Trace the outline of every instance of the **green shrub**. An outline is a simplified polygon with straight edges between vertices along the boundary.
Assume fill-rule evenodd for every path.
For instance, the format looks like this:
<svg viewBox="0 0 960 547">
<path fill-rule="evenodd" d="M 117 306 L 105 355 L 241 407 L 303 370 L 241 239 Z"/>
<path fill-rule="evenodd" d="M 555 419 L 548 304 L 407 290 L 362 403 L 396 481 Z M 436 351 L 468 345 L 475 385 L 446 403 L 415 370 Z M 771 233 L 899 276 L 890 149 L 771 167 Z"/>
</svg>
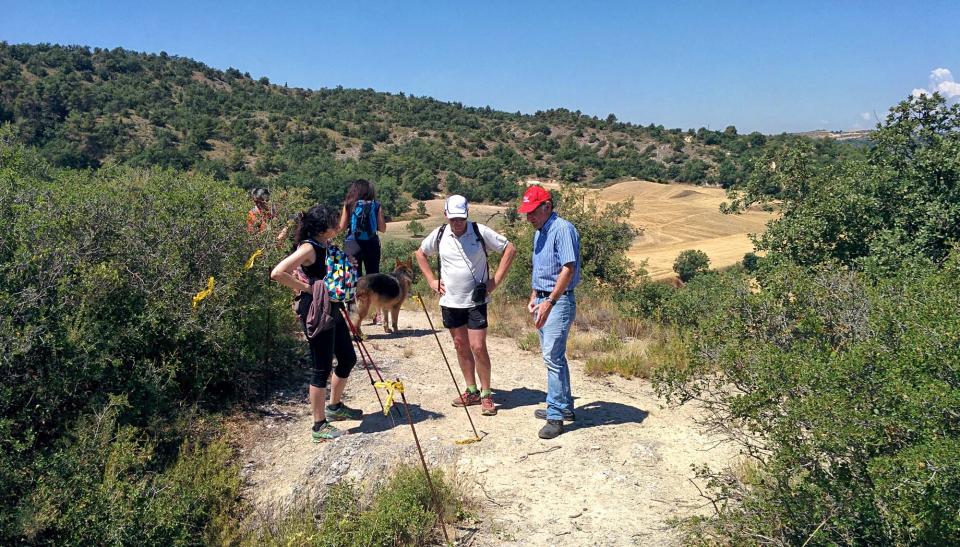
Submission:
<svg viewBox="0 0 960 547">
<path fill-rule="evenodd" d="M 618 307 L 621 313 L 629 317 L 655 318 L 660 316 L 662 309 L 675 292 L 674 288 L 668 284 L 648 281 L 644 281 L 633 286 L 617 292 L 616 295 Z"/>
<path fill-rule="evenodd" d="M 757 270 L 759 261 L 759 257 L 753 252 L 749 252 L 744 255 L 741 264 L 745 270 L 749 273 L 753 273 Z"/>
<path fill-rule="evenodd" d="M 330 490 L 317 517 L 308 511 L 292 515 L 278 525 L 275 534 L 268 528 L 247 537 L 246 543 L 255 544 L 280 545 L 349 546 L 364 547 L 431 544 L 442 538 L 438 525 L 439 515 L 423 471 L 414 467 L 399 467 L 388 481 L 379 488 L 371 502 L 363 503 L 361 490 L 353 483 L 347 482 L 336 485 Z M 453 523 L 462 513 L 463 508 L 441 471 L 431 471 L 431 479 L 440 499 L 446 523 Z"/>
<path fill-rule="evenodd" d="M 22 537 L 30 542 L 66 545 L 117 544 L 178 545 L 216 543 L 234 536 L 236 532 L 230 513 L 236 506 L 240 480 L 232 451 L 224 441 L 187 440 L 171 451 L 148 439 L 143 429 L 119 423 L 120 417 L 130 404 L 122 397 L 115 397 L 104 407 L 82 418 L 54 444 L 55 449 L 34 463 L 41 480 L 13 513 Z"/>
<path fill-rule="evenodd" d="M 6 230 L 0 249 L 0 372 L 5 379 L 0 388 L 0 456 L 0 538 L 5 544 L 28 534 L 62 540 L 69 527 L 58 528 L 64 516 L 53 518 L 48 532 L 46 516 L 23 521 L 12 517 L 21 500 L 31 498 L 45 483 L 36 479 L 47 476 L 46 464 L 56 461 L 57 442 L 117 395 L 128 401 L 117 420 L 124 428 L 117 444 L 134 459 L 151 460 L 162 473 L 171 460 L 150 458 L 150 441 L 176 419 L 179 413 L 197 403 L 208 407 L 253 394 L 287 370 L 297 341 L 287 334 L 293 327 L 288 291 L 269 281 L 268 270 L 285 252 L 274 244 L 276 230 L 248 235 L 244 219 L 249 203 L 243 191 L 205 176 L 115 168 L 94 172 L 52 171 L 29 150 L 0 142 L 0 219 Z M 278 191 L 274 200 L 282 219 L 289 215 L 289 205 L 303 203 Z M 96 479 L 71 476 L 72 465 L 63 464 L 56 473 L 64 484 Z M 207 285 L 208 277 L 215 277 L 215 291 L 194 308 L 192 298 Z M 264 252 L 248 271 L 243 265 L 258 247 Z M 74 522 L 81 522 L 85 505 L 72 507 Z M 99 525 L 109 537 L 112 524 Z"/>
<path fill-rule="evenodd" d="M 814 272 L 786 264 L 759 272 L 760 292 L 756 294 L 716 277 L 721 287 L 709 304 L 695 307 L 698 320 L 686 322 L 689 350 L 688 366 L 657 369 L 657 389 L 671 400 L 699 400 L 705 407 L 705 425 L 732 432 L 730 437 L 761 466 L 753 483 L 719 470 L 702 469 L 720 510 L 714 518 L 695 521 L 691 538 L 697 542 L 753 543 L 761 536 L 783 544 L 802 544 L 810 538 L 817 544 L 957 544 L 960 539 L 960 474 L 957 463 L 960 423 L 955 414 L 960 403 L 960 253 L 955 253 L 942 268 L 922 263 L 904 265 L 896 276 L 879 280 L 838 267 L 822 266 Z M 707 275 L 687 285 L 702 291 Z"/>
<path fill-rule="evenodd" d="M 748 279 L 733 270 L 725 272 L 711 272 L 695 277 L 680 290 L 674 290 L 660 308 L 660 318 L 664 323 L 684 327 L 707 328 L 709 324 L 717 319 L 717 310 L 729 308 L 737 297 L 749 293 Z"/>
<path fill-rule="evenodd" d="M 824 167 L 817 162 L 818 150 L 808 142 L 785 148 L 774 148 L 755 162 L 748 180 L 733 196 L 732 209 L 741 210 L 754 203 L 775 204 L 781 214 L 756 241 L 757 248 L 787 257 L 796 263 L 811 266 L 832 261 L 851 267 L 879 272 L 895 271 L 903 260 L 914 257 L 942 262 L 952 245 L 960 239 L 960 112 L 960 104 L 950 104 L 939 94 L 911 98 L 894 106 L 870 138 L 874 143 L 865 159 Z"/>
<path fill-rule="evenodd" d="M 703 251 L 697 250 L 685 250 L 678 255 L 673 265 L 673 270 L 683 282 L 688 282 L 694 277 L 707 271 L 709 266 L 709 258 Z"/>
<path fill-rule="evenodd" d="M 412 237 L 419 237 L 423 235 L 425 229 L 423 225 L 419 221 L 415 220 L 411 220 L 406 226 L 407 231 L 411 233 Z"/>
</svg>

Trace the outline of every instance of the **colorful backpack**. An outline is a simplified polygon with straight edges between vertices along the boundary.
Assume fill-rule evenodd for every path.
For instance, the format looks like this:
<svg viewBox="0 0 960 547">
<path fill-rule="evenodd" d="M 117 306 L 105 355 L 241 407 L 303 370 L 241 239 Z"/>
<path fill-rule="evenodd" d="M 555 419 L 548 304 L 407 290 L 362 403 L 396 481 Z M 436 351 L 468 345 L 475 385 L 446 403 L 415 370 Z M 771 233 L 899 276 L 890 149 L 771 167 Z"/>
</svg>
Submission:
<svg viewBox="0 0 960 547">
<path fill-rule="evenodd" d="M 326 266 L 327 272 L 323 282 L 332 301 L 341 302 L 348 302 L 354 300 L 357 277 L 355 268 L 344 252 L 337 247 L 332 245 L 327 248 L 326 259 Z"/>
</svg>

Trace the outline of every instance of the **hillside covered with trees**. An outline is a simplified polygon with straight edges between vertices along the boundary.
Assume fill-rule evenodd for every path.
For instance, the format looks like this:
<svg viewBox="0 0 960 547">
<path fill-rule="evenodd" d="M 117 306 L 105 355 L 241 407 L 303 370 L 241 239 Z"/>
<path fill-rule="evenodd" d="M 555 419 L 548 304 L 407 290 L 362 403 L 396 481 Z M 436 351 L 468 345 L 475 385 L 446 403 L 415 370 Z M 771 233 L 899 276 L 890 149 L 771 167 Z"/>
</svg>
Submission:
<svg viewBox="0 0 960 547">
<path fill-rule="evenodd" d="M 435 191 L 457 192 L 479 201 L 504 201 L 517 196 L 517 180 L 524 177 L 554 178 L 566 182 L 597 185 L 624 178 L 734 186 L 747 179 L 754 159 L 769 150 L 805 141 L 821 163 L 859 152 L 853 145 L 792 135 L 739 134 L 736 128 L 685 130 L 622 123 L 611 113 L 605 120 L 560 108 L 526 115 L 413 96 L 343 88 L 312 90 L 288 88 L 231 68 L 222 71 L 183 57 L 76 46 L 0 44 L 0 123 L 11 123 L 19 142 L 39 149 L 52 166 L 88 169 L 115 162 L 137 167 L 159 166 L 205 173 L 247 188 L 259 185 L 308 187 L 317 201 L 341 200 L 344 181 L 359 176 L 375 180 L 391 216 L 407 209 L 410 199 L 429 199 Z"/>
</svg>

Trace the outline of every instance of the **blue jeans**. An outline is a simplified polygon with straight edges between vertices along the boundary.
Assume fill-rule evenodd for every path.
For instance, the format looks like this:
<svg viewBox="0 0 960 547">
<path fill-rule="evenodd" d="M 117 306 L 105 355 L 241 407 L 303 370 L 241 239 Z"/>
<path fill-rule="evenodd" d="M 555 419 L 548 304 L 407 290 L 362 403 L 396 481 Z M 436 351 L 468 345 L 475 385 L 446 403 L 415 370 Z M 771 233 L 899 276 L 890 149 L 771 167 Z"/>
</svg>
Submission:
<svg viewBox="0 0 960 547">
<path fill-rule="evenodd" d="M 551 310 L 545 324 L 538 331 L 541 351 L 547 370 L 547 420 L 562 420 L 562 411 L 573 411 L 574 405 L 571 390 L 569 368 L 565 353 L 568 336 L 576 314 L 576 300 L 573 292 L 561 296 Z M 538 305 L 546 299 L 538 297 L 534 302 Z"/>
</svg>

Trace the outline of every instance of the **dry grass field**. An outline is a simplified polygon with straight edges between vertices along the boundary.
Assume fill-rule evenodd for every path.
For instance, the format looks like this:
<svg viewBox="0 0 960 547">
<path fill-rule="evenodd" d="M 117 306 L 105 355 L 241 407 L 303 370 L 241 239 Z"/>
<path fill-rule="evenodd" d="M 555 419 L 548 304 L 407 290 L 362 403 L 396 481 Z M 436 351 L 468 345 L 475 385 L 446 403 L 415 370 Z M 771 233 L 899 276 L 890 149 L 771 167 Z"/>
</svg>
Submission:
<svg viewBox="0 0 960 547">
<path fill-rule="evenodd" d="M 740 215 L 725 215 L 719 212 L 719 205 L 726 199 L 724 190 L 684 184 L 662 184 L 644 181 L 626 181 L 594 192 L 601 202 L 614 203 L 634 198 L 634 210 L 629 222 L 644 228 L 644 233 L 636 239 L 628 255 L 638 263 L 646 260 L 648 273 L 653 279 L 660 280 L 674 277 L 673 263 L 679 253 L 688 249 L 698 249 L 709 255 L 711 268 L 720 268 L 733 265 L 742 260 L 744 254 L 754 249 L 748 234 L 762 232 L 773 215 L 759 210 L 752 210 Z M 502 221 L 506 207 L 472 203 L 470 211 L 471 219 L 496 226 Z M 427 233 L 443 222 L 443 199 L 425 201 L 429 218 L 419 220 Z M 387 237 L 411 238 L 406 227 L 409 219 L 388 223 Z"/>
<path fill-rule="evenodd" d="M 602 202 L 615 203 L 634 198 L 634 209 L 629 222 L 644 228 L 644 233 L 635 240 L 629 252 L 629 257 L 639 263 L 646 259 L 648 272 L 652 279 L 664 279 L 673 277 L 672 265 L 679 253 L 688 249 L 698 249 L 709 255 L 711 268 L 720 268 L 733 265 L 742 260 L 744 254 L 754 249 L 747 234 L 763 232 L 767 222 L 775 217 L 770 213 L 752 210 L 740 215 L 724 215 L 719 210 L 720 204 L 725 201 L 725 192 L 721 189 L 682 184 L 661 184 L 644 181 L 626 181 L 596 192 Z"/>
</svg>

